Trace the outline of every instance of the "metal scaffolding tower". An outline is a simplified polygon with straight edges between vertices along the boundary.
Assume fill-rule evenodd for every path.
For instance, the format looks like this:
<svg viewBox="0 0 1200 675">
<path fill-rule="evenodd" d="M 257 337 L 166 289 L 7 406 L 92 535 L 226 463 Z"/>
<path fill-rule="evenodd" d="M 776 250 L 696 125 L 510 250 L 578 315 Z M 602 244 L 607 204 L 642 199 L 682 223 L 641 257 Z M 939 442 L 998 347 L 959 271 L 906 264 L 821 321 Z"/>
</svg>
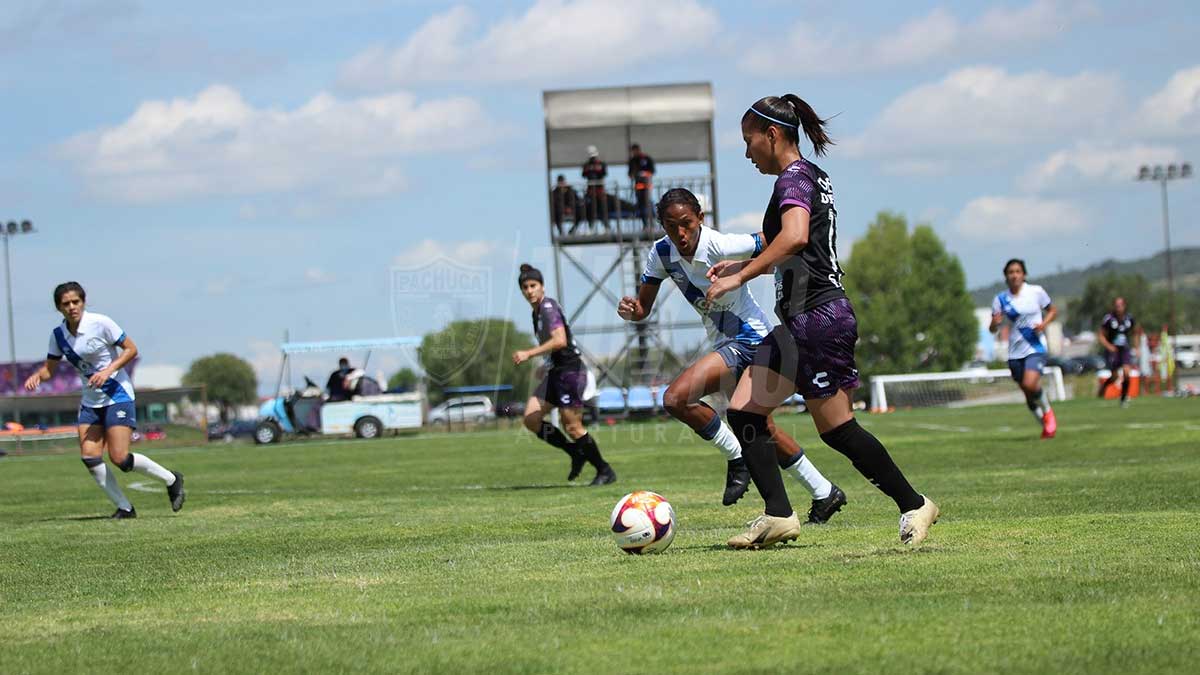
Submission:
<svg viewBox="0 0 1200 675">
<path fill-rule="evenodd" d="M 614 312 L 621 295 L 637 295 L 647 248 L 663 234 L 652 213 L 653 204 L 669 189 L 683 186 L 697 195 L 705 211 L 706 225 L 719 229 L 712 120 L 714 106 L 710 82 L 662 85 L 552 91 L 543 92 L 550 221 L 548 230 L 554 251 L 557 298 L 572 315 L 568 318 L 576 335 L 623 335 L 623 346 L 605 359 L 580 346 L 601 387 L 606 383 L 625 390 L 634 385 L 659 383 L 664 377 L 648 357 L 652 351 L 683 364 L 662 334 L 663 330 L 703 327 L 696 317 L 677 322 L 660 321 L 659 313 L 673 284 L 665 284 L 654 312 L 637 325 L 621 321 Z M 631 145 L 637 143 L 659 168 L 679 163 L 707 163 L 707 176 L 654 178 L 649 189 L 638 190 L 625 171 Z M 555 174 L 566 171 L 580 172 L 589 158 L 591 150 L 608 163 L 608 178 L 588 181 L 556 181 Z M 590 326 L 577 323 L 591 302 L 599 297 L 612 305 L 611 319 Z M 575 269 L 588 283 L 569 295 L 563 280 L 564 263 Z"/>
</svg>

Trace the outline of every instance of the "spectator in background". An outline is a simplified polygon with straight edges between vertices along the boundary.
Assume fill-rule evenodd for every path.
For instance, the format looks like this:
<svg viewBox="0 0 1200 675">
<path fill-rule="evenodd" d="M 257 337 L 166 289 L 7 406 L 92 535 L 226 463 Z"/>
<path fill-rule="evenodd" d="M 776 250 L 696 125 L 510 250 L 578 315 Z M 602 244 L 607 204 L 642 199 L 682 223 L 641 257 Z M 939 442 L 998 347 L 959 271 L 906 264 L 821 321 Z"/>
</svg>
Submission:
<svg viewBox="0 0 1200 675">
<path fill-rule="evenodd" d="M 331 373 L 327 382 L 326 388 L 329 394 L 329 402 L 349 400 L 350 396 L 345 387 L 345 382 L 346 376 L 350 374 L 352 369 L 347 358 L 341 357 L 338 363 L 338 369 Z"/>
<path fill-rule="evenodd" d="M 582 175 L 587 181 L 585 203 L 589 225 L 594 227 L 596 223 L 603 222 L 606 229 L 608 228 L 608 207 L 604 181 L 607 175 L 607 165 L 600 159 L 597 147 L 593 145 L 587 148 L 589 158 L 582 168 Z"/>
<path fill-rule="evenodd" d="M 652 226 L 654 221 L 651 203 L 652 180 L 655 173 L 655 167 L 653 159 L 641 150 L 639 143 L 630 145 L 630 156 L 628 164 L 628 175 L 635 191 L 638 216 L 642 219 L 644 227 L 648 229 Z"/>
<path fill-rule="evenodd" d="M 552 219 L 558 235 L 563 235 L 563 220 L 574 221 L 569 233 L 574 233 L 580 224 L 581 216 L 579 208 L 579 197 L 572 187 L 567 183 L 565 176 L 560 174 L 557 178 L 556 184 L 550 194 Z"/>
</svg>

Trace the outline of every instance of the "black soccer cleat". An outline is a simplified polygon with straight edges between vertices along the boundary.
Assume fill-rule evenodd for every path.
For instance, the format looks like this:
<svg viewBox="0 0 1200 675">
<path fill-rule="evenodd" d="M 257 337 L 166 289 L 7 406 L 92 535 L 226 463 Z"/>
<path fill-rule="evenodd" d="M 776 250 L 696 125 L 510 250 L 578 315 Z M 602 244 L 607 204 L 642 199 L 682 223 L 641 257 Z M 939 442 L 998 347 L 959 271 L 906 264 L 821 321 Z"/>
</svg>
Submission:
<svg viewBox="0 0 1200 675">
<path fill-rule="evenodd" d="M 826 498 L 812 501 L 806 525 L 819 525 L 825 523 L 847 503 L 846 494 L 837 486 L 832 484 L 832 490 Z"/>
<path fill-rule="evenodd" d="M 137 517 L 136 510 L 131 506 L 130 510 L 117 509 L 110 517 L 110 519 L 132 519 Z"/>
<path fill-rule="evenodd" d="M 600 486 L 615 483 L 617 479 L 615 472 L 610 466 L 606 466 L 602 469 L 598 470 L 595 478 L 591 481 L 590 486 Z"/>
<path fill-rule="evenodd" d="M 178 512 L 183 506 L 186 497 L 186 493 L 184 489 L 184 478 L 179 472 L 171 471 L 175 478 L 175 482 L 167 487 L 167 492 L 173 512 Z"/>
<path fill-rule="evenodd" d="M 567 479 L 569 481 L 573 481 L 577 479 L 587 462 L 582 450 L 576 446 L 573 446 L 573 452 L 570 453 L 571 463 L 571 467 Z"/>
<path fill-rule="evenodd" d="M 726 481 L 722 502 L 723 506 L 730 506 L 737 502 L 747 491 L 751 481 L 751 476 L 743 459 L 739 458 L 728 462 Z"/>
</svg>

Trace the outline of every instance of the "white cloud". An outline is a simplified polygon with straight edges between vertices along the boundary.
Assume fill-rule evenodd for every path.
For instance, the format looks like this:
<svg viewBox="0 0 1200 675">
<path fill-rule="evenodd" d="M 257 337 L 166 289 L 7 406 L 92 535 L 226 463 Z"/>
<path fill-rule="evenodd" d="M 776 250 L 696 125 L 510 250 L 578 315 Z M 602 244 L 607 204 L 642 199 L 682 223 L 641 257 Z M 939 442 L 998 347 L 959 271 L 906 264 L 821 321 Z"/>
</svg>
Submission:
<svg viewBox="0 0 1200 675">
<path fill-rule="evenodd" d="M 179 387 L 185 371 L 181 366 L 159 364 L 143 364 L 139 363 L 134 370 L 135 385 L 139 388 L 155 389 Z"/>
<path fill-rule="evenodd" d="M 304 273 L 304 281 L 311 285 L 323 285 L 336 281 L 336 277 L 329 272 L 319 267 L 308 267 Z"/>
<path fill-rule="evenodd" d="M 1129 182 L 1133 178 L 1139 166 L 1146 164 L 1164 164 L 1181 160 L 1181 153 L 1174 147 L 1139 144 L 1121 146 L 1080 142 L 1070 149 L 1057 151 L 1035 166 L 1031 167 L 1017 182 L 1024 191 L 1035 192 L 1074 187 L 1091 183 L 1108 183 Z"/>
<path fill-rule="evenodd" d="M 203 195 L 243 195 L 297 191 L 326 191 L 334 197 L 389 194 L 404 189 L 406 183 L 398 163 L 405 156 L 477 145 L 493 128 L 477 101 L 460 97 L 420 102 L 405 91 L 375 97 L 340 99 L 322 92 L 295 110 L 253 107 L 233 88 L 214 84 L 190 99 L 146 101 L 122 124 L 78 135 L 59 146 L 63 155 L 73 162 L 93 192 L 118 201 L 145 202 Z"/>
<path fill-rule="evenodd" d="M 1028 5 L 1017 8 L 995 8 L 972 20 L 962 20 L 941 7 L 879 35 L 863 36 L 860 27 L 817 25 L 804 22 L 792 25 L 783 37 L 770 40 L 756 34 L 753 44 L 745 50 L 741 65 L 745 70 L 762 75 L 777 75 L 780 62 L 779 44 L 787 44 L 788 73 L 809 77 L 892 71 L 928 64 L 944 63 L 948 60 L 988 56 L 1004 50 L 1051 40 L 1066 28 L 1097 16 L 1098 12 L 1091 2 L 1063 0 L 1035 0 Z"/>
<path fill-rule="evenodd" d="M 916 87 L 889 103 L 861 134 L 842 142 L 843 151 L 853 157 L 883 157 L 895 163 L 891 170 L 909 173 L 938 173 L 951 167 L 950 160 L 979 160 L 979 152 L 990 150 L 1003 151 L 1012 147 L 1060 140 L 1064 135 L 1079 135 L 1111 128 L 1123 105 L 1120 80 L 1112 75 L 1089 73 L 1062 77 L 1043 72 L 1011 74 L 1001 68 L 981 66 L 956 70 L 941 80 Z"/>
<path fill-rule="evenodd" d="M 464 265 L 479 265 L 492 261 L 503 261 L 506 265 L 511 257 L 512 248 L 492 240 L 472 240 L 452 242 L 442 242 L 430 239 L 423 239 L 393 259 L 393 264 L 399 267 L 407 267 L 418 266 L 439 258 L 445 258 Z"/>
<path fill-rule="evenodd" d="M 237 279 L 232 275 L 226 275 L 219 278 L 208 280 L 204 286 L 205 293 L 209 295 L 224 295 L 230 292 L 237 284 Z"/>
<path fill-rule="evenodd" d="M 983 196 L 975 199 L 968 203 L 954 220 L 954 226 L 958 232 L 973 239 L 998 242 L 1026 241 L 1078 232 L 1086 228 L 1088 217 L 1080 207 L 1071 201 L 1024 196 Z"/>
<path fill-rule="evenodd" d="M 354 89 L 377 91 L 416 82 L 447 81 L 504 82 L 596 74 L 654 59 L 707 49 L 719 26 L 717 12 L 692 0 L 661 0 L 649 4 L 635 0 L 538 0 L 523 15 L 501 19 L 480 34 L 474 30 L 480 22 L 472 9 L 459 5 L 432 17 L 398 47 L 374 46 L 355 56 L 341 69 L 341 84 Z"/>
<path fill-rule="evenodd" d="M 721 222 L 721 229 L 725 232 L 734 232 L 755 233 L 761 231 L 763 219 L 763 213 L 761 212 L 747 212 L 739 214 L 730 218 L 724 218 Z"/>
<path fill-rule="evenodd" d="M 1138 128 L 1156 135 L 1171 136 L 1183 136 L 1200 135 L 1200 65 L 1176 72 L 1162 89 L 1149 97 L 1138 110 L 1136 121 Z"/>
</svg>

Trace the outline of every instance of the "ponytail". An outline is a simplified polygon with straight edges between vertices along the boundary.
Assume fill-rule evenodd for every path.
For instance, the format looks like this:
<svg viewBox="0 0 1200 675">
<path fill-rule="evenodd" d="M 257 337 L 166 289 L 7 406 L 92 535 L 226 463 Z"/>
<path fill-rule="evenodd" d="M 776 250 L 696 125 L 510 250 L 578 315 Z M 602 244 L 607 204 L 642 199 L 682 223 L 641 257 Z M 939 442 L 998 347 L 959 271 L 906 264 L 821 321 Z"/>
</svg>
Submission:
<svg viewBox="0 0 1200 675">
<path fill-rule="evenodd" d="M 540 270 L 526 263 L 522 263 L 519 269 L 519 285 L 522 286 L 527 280 L 535 280 L 540 284 L 544 284 L 543 276 Z"/>
<path fill-rule="evenodd" d="M 826 129 L 829 120 L 820 118 L 809 104 L 795 94 L 786 94 L 780 97 L 769 96 L 760 99 L 751 106 L 743 116 L 742 123 L 760 131 L 764 131 L 771 126 L 777 126 L 787 140 L 798 145 L 800 129 L 811 143 L 817 156 L 824 156 L 828 146 L 834 144 Z"/>
</svg>

